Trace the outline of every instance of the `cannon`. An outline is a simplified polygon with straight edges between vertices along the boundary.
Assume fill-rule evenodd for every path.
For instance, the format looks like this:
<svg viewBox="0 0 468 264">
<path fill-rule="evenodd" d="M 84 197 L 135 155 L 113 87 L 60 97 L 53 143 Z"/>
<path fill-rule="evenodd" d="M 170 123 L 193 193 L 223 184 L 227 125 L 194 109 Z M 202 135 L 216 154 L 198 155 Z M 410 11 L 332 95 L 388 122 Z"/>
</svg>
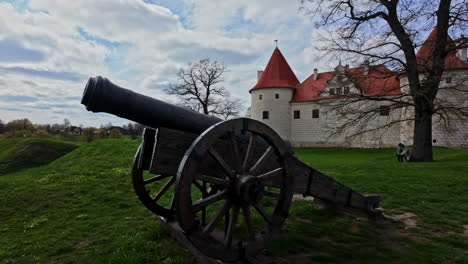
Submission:
<svg viewBox="0 0 468 264">
<path fill-rule="evenodd" d="M 294 193 L 305 197 L 310 196 L 328 206 L 351 214 L 374 219 L 381 217 L 379 207 L 379 196 L 374 194 L 363 195 L 325 175 L 297 159 L 290 144 L 281 139 L 273 129 L 261 122 L 246 118 L 223 120 L 178 107 L 115 85 L 105 78 L 99 76 L 89 79 L 83 94 L 82 102 L 89 111 L 110 113 L 145 125 L 141 143 L 135 154 L 132 170 L 133 186 L 137 196 L 150 211 L 159 216 L 184 246 L 211 259 L 226 262 L 246 261 L 256 256 L 281 229 L 287 218 Z"/>
</svg>

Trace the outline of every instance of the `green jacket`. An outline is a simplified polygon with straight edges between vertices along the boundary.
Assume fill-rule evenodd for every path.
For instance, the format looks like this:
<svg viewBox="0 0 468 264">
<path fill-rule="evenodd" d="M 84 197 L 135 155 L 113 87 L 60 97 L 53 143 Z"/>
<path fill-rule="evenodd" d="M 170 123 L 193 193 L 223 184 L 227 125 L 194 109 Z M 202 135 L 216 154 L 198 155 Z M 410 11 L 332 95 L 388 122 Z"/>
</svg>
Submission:
<svg viewBox="0 0 468 264">
<path fill-rule="evenodd" d="M 396 150 L 396 155 L 402 155 L 403 149 L 404 151 L 404 146 L 399 145 Z"/>
</svg>

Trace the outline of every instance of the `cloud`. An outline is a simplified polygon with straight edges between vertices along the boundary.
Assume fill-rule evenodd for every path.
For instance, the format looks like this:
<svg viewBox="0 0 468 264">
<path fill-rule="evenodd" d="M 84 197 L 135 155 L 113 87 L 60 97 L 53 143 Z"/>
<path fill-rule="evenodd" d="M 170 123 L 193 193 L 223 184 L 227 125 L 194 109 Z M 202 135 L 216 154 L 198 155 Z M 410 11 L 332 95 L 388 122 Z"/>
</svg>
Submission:
<svg viewBox="0 0 468 264">
<path fill-rule="evenodd" d="M 82 75 L 77 73 L 71 72 L 58 72 L 43 70 L 38 70 L 20 67 L 0 67 L 0 71 L 3 71 L 15 73 L 19 73 L 25 75 L 32 76 L 36 76 L 40 77 L 60 80 L 79 81 L 80 81 L 86 78 Z"/>
<path fill-rule="evenodd" d="M 282 0 L 261 0 L 257 1 L 237 0 L 216 1 L 200 0 L 141 0 L 105 0 L 95 1 L 89 0 L 58 2 L 54 0 L 31 0 L 20 2 L 0 2 L 0 94 L 14 96 L 19 94 L 34 97 L 37 101 L 25 102 L 20 106 L 0 97 L 0 108 L 5 109 L 24 109 L 24 117 L 20 111 L 2 111 L 2 118 L 13 119 L 28 117 L 35 122 L 60 122 L 66 117 L 77 123 L 87 125 L 112 122 L 123 123 L 128 121 L 108 115 L 88 113 L 80 103 L 81 97 L 87 77 L 99 75 L 108 77 L 113 83 L 153 97 L 170 101 L 171 97 L 161 91 L 171 83 L 178 83 L 176 72 L 190 61 L 194 62 L 207 57 L 227 64 L 229 71 L 225 75 L 223 85 L 229 89 L 232 95 L 241 98 L 248 107 L 250 98 L 248 91 L 256 83 L 256 71 L 264 68 L 274 47 L 274 40 L 279 38 L 279 46 L 300 79 L 305 79 L 316 66 L 316 61 L 303 58 L 311 53 L 301 53 L 311 42 L 311 30 L 308 18 L 298 15 L 298 5 Z M 2 54 L 3 50 L 8 50 L 10 54 Z"/>
<path fill-rule="evenodd" d="M 37 50 L 25 48 L 19 43 L 13 40 L 0 40 L 0 61 L 7 62 L 16 62 L 27 61 L 36 62 L 45 60 L 45 55 L 41 52 Z"/>
<path fill-rule="evenodd" d="M 16 102 L 14 103 L 21 102 L 35 102 L 39 100 L 36 97 L 19 95 L 0 95 L 0 100 L 3 100 L 9 102 Z"/>
</svg>

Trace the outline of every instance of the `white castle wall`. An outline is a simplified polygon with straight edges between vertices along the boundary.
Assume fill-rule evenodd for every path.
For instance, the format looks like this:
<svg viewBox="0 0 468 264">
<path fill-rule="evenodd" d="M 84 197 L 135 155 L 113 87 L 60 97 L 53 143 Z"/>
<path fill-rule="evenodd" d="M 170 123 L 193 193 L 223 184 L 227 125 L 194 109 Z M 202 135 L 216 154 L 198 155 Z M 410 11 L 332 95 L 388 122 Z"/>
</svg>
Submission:
<svg viewBox="0 0 468 264">
<path fill-rule="evenodd" d="M 289 88 L 263 88 L 261 89 L 256 89 L 251 91 L 251 118 L 263 122 L 271 127 L 284 139 L 289 140 L 290 138 L 291 121 L 290 116 L 290 103 L 293 93 L 293 89 Z M 269 111 L 269 119 L 262 119 L 262 111 Z M 275 94 L 279 94 L 279 98 L 275 98 Z M 262 97 L 261 101 L 259 98 L 260 94 Z"/>
<path fill-rule="evenodd" d="M 375 131 L 364 133 L 358 136 L 351 137 L 358 128 L 357 124 L 353 124 L 350 129 L 339 133 L 334 133 L 335 129 L 345 123 L 346 119 L 339 113 L 334 112 L 328 100 L 316 101 L 296 103 L 291 103 L 291 113 L 295 111 L 300 111 L 300 118 L 295 120 L 291 114 L 291 143 L 294 147 L 333 146 L 360 147 L 362 148 L 394 146 L 399 143 L 400 137 L 400 126 L 394 125 Z M 389 123 L 393 120 L 398 119 L 400 115 L 400 111 L 392 111 L 389 116 L 376 116 L 366 123 L 365 128 L 370 129 L 382 126 Z M 360 107 L 367 107 L 378 108 L 386 103 L 380 102 L 372 102 Z M 312 118 L 312 112 L 315 109 L 319 109 L 319 118 Z M 338 101 L 334 100 L 335 104 Z"/>
<path fill-rule="evenodd" d="M 436 146 L 459 147 L 463 144 L 468 144 L 468 119 L 463 119 L 453 113 L 448 115 L 448 122 L 445 122 L 439 115 L 435 114 L 433 117 L 433 130 L 432 128 L 433 145 Z M 446 106 L 451 105 L 457 108 L 464 107 L 468 107 L 468 70 L 447 70 L 443 75 L 436 98 L 436 102 Z M 402 123 L 401 131 L 402 141 L 405 144 L 412 144 L 413 136 L 413 130 L 414 122 L 411 121 Z M 406 76 L 402 76 L 400 79 L 400 83 L 402 88 L 402 92 L 409 93 L 408 80 Z M 406 109 L 408 117 L 413 117 L 414 113 L 413 107 Z M 451 78 L 450 82 L 447 82 L 447 78 Z M 419 78 L 423 78 L 422 74 Z"/>
</svg>

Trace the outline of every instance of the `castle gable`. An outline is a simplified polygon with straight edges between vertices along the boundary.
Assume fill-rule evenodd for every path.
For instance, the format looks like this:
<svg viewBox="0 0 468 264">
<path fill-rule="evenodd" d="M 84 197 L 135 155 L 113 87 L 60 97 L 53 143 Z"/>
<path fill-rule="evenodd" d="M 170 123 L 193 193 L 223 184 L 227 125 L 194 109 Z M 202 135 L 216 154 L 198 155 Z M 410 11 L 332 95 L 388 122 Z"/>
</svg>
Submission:
<svg viewBox="0 0 468 264">
<path fill-rule="evenodd" d="M 366 66 L 354 68 L 343 67 L 343 71 L 336 69 L 332 72 L 317 73 L 317 77 L 313 74 L 303 82 L 299 86 L 296 90 L 291 102 L 295 102 L 312 101 L 328 99 L 336 99 L 345 96 L 361 95 L 362 96 L 372 96 L 395 95 L 401 93 L 399 80 L 396 74 L 392 72 L 382 64 L 377 66 Z"/>
</svg>

